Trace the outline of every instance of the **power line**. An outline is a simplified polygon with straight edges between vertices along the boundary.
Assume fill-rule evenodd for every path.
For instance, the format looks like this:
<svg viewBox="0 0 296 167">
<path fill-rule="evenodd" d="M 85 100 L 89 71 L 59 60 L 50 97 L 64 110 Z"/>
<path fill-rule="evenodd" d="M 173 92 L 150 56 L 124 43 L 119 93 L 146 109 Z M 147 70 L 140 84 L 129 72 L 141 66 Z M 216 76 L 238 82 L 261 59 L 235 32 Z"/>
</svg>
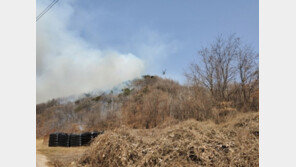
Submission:
<svg viewBox="0 0 296 167">
<path fill-rule="evenodd" d="M 36 18 L 36 22 L 37 21 L 47 12 L 60 0 L 55 0 L 48 6 L 47 5 L 47 9 L 46 7 Z"/>
<path fill-rule="evenodd" d="M 44 9 L 36 18 L 36 22 L 37 21 L 47 12 L 60 0 L 54 0 L 51 4 Z"/>
</svg>

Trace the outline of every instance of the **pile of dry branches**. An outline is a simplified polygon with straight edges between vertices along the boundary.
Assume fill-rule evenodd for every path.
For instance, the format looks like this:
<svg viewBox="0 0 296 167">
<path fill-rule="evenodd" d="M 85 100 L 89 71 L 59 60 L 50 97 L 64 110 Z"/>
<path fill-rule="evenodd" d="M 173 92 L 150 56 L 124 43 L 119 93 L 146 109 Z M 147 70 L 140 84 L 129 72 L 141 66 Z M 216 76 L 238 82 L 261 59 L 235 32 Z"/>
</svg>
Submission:
<svg viewBox="0 0 296 167">
<path fill-rule="evenodd" d="M 126 127 L 122 127 L 112 131 L 109 131 L 97 138 L 92 144 L 90 149 L 86 151 L 86 155 L 74 164 L 80 166 L 258 166 L 259 162 L 259 132 L 258 125 L 259 117 L 258 113 L 240 113 L 234 120 L 221 124 L 216 124 L 210 121 L 205 122 L 201 122 L 194 120 L 185 121 L 173 126 L 169 126 L 165 128 L 141 129 L 143 130 L 130 129 Z"/>
</svg>

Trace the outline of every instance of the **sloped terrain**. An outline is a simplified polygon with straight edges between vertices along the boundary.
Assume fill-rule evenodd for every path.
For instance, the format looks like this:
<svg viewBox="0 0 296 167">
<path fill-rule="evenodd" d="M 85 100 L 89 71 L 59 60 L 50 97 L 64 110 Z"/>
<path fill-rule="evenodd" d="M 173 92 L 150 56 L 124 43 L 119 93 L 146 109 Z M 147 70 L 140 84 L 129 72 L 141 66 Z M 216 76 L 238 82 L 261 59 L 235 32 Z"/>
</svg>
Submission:
<svg viewBox="0 0 296 167">
<path fill-rule="evenodd" d="M 158 127 L 150 129 L 133 129 L 123 126 L 114 130 L 111 130 L 100 136 L 93 142 L 89 149 L 85 151 L 85 155 L 76 162 L 71 164 L 74 166 L 83 166 L 87 167 L 94 166 L 171 166 L 259 166 L 259 116 L 258 112 L 252 113 L 241 113 L 231 120 L 221 124 L 216 124 L 211 121 L 206 121 L 202 122 L 191 119 L 171 126 L 167 126 L 163 128 Z"/>
<path fill-rule="evenodd" d="M 132 81 L 130 86 L 122 90 L 122 93 L 116 94 L 112 93 L 86 97 L 72 102 L 62 103 L 56 99 L 36 106 L 37 135 L 39 139 L 43 138 L 43 142 L 47 145 L 49 134 L 53 132 L 79 133 L 105 130 L 104 134 L 96 138 L 92 145 L 78 150 L 66 148 L 53 148 L 44 147 L 42 153 L 47 156 L 51 164 L 58 167 L 65 166 L 83 166 L 87 167 L 108 166 L 259 166 L 259 131 L 258 127 L 259 115 L 258 110 L 254 110 L 259 107 L 257 95 L 249 99 L 249 103 L 244 104 L 239 84 L 233 86 L 229 91 L 236 92 L 225 101 L 220 101 L 214 98 L 208 90 L 197 85 L 193 86 L 183 86 L 172 80 L 148 75 L 140 79 Z"/>
</svg>

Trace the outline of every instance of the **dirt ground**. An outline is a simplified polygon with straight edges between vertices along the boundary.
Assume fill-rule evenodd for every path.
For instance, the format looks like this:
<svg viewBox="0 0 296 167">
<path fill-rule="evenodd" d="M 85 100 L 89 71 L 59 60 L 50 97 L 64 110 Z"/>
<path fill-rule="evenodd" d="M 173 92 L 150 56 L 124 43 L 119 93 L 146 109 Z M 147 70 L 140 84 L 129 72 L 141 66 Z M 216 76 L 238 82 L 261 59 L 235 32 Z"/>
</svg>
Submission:
<svg viewBox="0 0 296 167">
<path fill-rule="evenodd" d="M 71 164 L 72 163 L 74 167 L 75 165 L 71 162 L 73 162 L 80 158 L 80 157 L 84 155 L 84 153 L 87 148 L 88 147 L 48 147 L 47 141 L 42 141 L 45 139 L 36 139 L 36 155 L 37 167 L 58 167 L 65 166 L 59 162 L 61 162 L 68 163 L 66 164 Z"/>
<path fill-rule="evenodd" d="M 47 157 L 39 153 L 37 153 L 36 156 L 36 166 L 39 167 L 48 167 L 48 162 Z"/>
</svg>

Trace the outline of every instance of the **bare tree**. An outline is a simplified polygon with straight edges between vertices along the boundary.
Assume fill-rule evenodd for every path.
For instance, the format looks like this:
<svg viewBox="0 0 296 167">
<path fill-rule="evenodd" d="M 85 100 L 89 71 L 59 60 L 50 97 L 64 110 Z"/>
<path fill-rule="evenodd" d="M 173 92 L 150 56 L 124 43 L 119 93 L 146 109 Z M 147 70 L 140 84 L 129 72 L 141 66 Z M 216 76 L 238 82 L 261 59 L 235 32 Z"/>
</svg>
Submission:
<svg viewBox="0 0 296 167">
<path fill-rule="evenodd" d="M 208 89 L 214 99 L 219 102 L 224 101 L 233 101 L 237 108 L 248 107 L 245 109 L 258 108 L 259 75 L 258 58 L 259 55 L 248 45 L 242 44 L 239 38 L 234 35 L 231 35 L 225 38 L 220 34 L 212 44 L 207 47 L 203 47 L 198 53 L 198 57 L 199 59 L 191 64 L 189 73 L 184 74 L 193 86 L 202 86 Z"/>
<path fill-rule="evenodd" d="M 230 82 L 234 80 L 236 71 L 235 64 L 235 59 L 238 54 L 239 50 L 240 43 L 240 39 L 232 35 L 227 38 L 225 38 L 221 35 L 216 38 L 216 40 L 209 47 L 205 47 L 201 49 L 198 53 L 201 59 L 201 63 L 195 62 L 191 64 L 190 68 L 190 72 L 184 75 L 194 84 L 198 84 L 206 87 L 217 100 L 226 100 L 228 97 L 228 86 Z"/>
<path fill-rule="evenodd" d="M 254 84 L 259 84 L 254 82 L 257 80 L 258 82 L 259 77 L 258 73 L 259 71 L 258 64 L 256 61 L 258 57 L 258 54 L 254 52 L 254 50 L 249 46 L 245 46 L 241 48 L 240 47 L 239 53 L 237 57 L 237 70 L 238 68 L 240 82 L 243 99 L 244 104 L 248 104 L 250 99 L 250 95 L 252 90 L 254 86 Z"/>
</svg>

